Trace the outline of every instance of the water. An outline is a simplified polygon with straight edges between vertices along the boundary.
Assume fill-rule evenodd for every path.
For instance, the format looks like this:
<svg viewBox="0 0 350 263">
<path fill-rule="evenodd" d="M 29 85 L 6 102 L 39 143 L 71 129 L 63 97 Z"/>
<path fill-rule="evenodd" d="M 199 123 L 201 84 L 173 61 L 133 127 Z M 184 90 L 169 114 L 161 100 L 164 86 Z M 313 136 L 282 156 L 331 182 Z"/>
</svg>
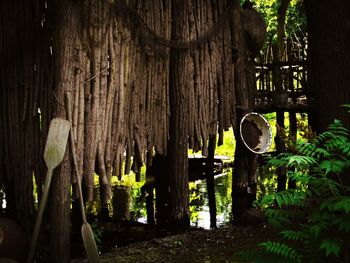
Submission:
<svg viewBox="0 0 350 263">
<path fill-rule="evenodd" d="M 209 229 L 210 227 L 210 218 L 208 197 L 207 193 L 206 184 L 206 180 L 200 180 L 190 184 L 190 202 L 191 222 L 191 226 L 200 228 Z M 216 219 L 218 227 L 230 221 L 231 207 L 231 181 L 232 175 L 230 171 L 229 171 L 216 176 L 214 181 L 215 187 L 215 191 L 216 205 L 217 215 Z"/>
<path fill-rule="evenodd" d="M 141 182 L 130 185 L 116 185 L 112 187 L 113 197 L 109 205 L 110 218 L 111 217 L 117 220 L 126 220 L 135 221 L 147 224 L 147 215 L 145 201 L 139 202 Z M 190 207 L 190 212 L 191 226 L 200 228 L 209 229 L 210 227 L 210 220 L 209 205 L 206 184 L 206 180 L 197 180 L 197 181 L 189 183 Z M 214 181 L 215 187 L 216 206 L 217 212 L 217 225 L 218 227 L 230 221 L 231 205 L 231 190 L 232 174 L 230 170 L 216 176 Z M 95 201 L 87 205 L 87 212 L 96 215 L 101 207 L 99 201 Z M 99 200 L 99 187 L 94 188 L 95 200 Z"/>
</svg>

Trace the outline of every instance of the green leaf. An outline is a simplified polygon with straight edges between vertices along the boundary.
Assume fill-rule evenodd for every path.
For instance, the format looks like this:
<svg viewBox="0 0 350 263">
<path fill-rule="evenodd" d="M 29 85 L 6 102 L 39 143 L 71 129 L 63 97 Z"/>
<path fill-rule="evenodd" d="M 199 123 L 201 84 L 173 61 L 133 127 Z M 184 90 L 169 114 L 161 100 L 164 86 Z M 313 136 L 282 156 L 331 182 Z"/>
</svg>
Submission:
<svg viewBox="0 0 350 263">
<path fill-rule="evenodd" d="M 350 197 L 341 197 L 341 199 L 335 203 L 334 204 L 334 210 L 337 211 L 342 211 L 346 213 L 349 213 L 350 211 Z"/>
<path fill-rule="evenodd" d="M 311 156 L 293 155 L 295 156 L 290 156 L 288 159 L 287 167 L 307 167 L 316 163 L 317 161 L 313 158 Z"/>
<path fill-rule="evenodd" d="M 343 104 L 339 106 L 344 107 L 346 108 L 349 113 L 350 111 L 350 104 Z"/>
<path fill-rule="evenodd" d="M 317 156 L 317 159 L 325 158 L 330 156 L 331 154 L 326 150 L 322 148 L 318 148 L 315 150 L 315 154 L 313 154 Z"/>
<path fill-rule="evenodd" d="M 276 200 L 277 203 L 279 208 L 282 208 L 282 206 L 284 202 L 283 197 L 282 199 L 281 195 L 276 194 L 275 196 Z"/>
<path fill-rule="evenodd" d="M 309 231 L 312 236 L 316 239 L 318 239 L 320 235 L 321 231 L 327 229 L 327 225 L 325 224 L 320 223 L 315 225 L 314 225 L 310 227 L 309 226 Z"/>
<path fill-rule="evenodd" d="M 350 218 L 349 214 L 348 216 L 343 215 L 345 216 L 339 216 L 334 219 L 333 224 L 334 225 L 338 225 L 338 227 L 339 231 L 350 232 L 350 226 L 349 221 L 350 223 Z"/>
<path fill-rule="evenodd" d="M 284 238 L 290 240 L 299 241 L 304 240 L 307 236 L 304 232 L 300 231 L 290 230 L 285 230 L 280 232 L 280 233 L 283 237 Z"/>
<path fill-rule="evenodd" d="M 320 249 L 324 249 L 326 252 L 326 256 L 328 256 L 331 254 L 335 254 L 333 255 L 339 256 L 340 250 L 341 252 L 342 243 L 340 239 L 326 239 L 322 240 L 320 245 Z"/>
<path fill-rule="evenodd" d="M 295 249 L 285 244 L 277 242 L 266 241 L 257 245 L 263 248 L 269 253 L 279 256 L 283 257 L 283 258 L 295 260 L 295 262 L 301 262 L 302 260 L 302 255 L 298 253 Z"/>
</svg>

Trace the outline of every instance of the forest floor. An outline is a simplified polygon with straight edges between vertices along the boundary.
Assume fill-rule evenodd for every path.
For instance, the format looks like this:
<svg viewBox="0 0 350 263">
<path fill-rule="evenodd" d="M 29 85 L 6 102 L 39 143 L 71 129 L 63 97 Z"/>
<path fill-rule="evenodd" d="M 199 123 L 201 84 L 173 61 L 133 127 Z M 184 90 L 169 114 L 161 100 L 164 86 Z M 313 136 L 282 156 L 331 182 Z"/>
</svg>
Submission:
<svg viewBox="0 0 350 263">
<path fill-rule="evenodd" d="M 101 262 L 135 263 L 139 262 L 146 263 L 163 263 L 189 262 L 194 263 L 199 262 L 203 263 L 230 262 L 245 262 L 237 256 L 236 253 L 247 249 L 254 248 L 258 243 L 274 237 L 277 233 L 265 224 L 261 224 L 253 226 L 231 225 L 211 230 L 198 229 L 194 229 L 181 234 L 173 235 L 160 238 L 154 238 L 145 241 L 133 243 L 126 246 L 118 247 L 112 249 L 108 252 L 101 254 Z M 87 259 L 76 259 L 71 262 L 80 263 L 87 262 Z"/>
</svg>

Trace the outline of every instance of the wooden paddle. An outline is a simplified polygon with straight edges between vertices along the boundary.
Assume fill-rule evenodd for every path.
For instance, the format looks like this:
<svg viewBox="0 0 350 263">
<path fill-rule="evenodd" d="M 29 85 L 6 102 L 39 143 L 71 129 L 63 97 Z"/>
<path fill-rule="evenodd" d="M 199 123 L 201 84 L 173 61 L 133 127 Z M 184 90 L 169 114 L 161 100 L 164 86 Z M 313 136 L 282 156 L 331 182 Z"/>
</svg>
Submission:
<svg viewBox="0 0 350 263">
<path fill-rule="evenodd" d="M 27 259 L 27 263 L 32 263 L 34 257 L 35 249 L 42 220 L 43 214 L 45 207 L 51 182 L 53 171 L 62 161 L 64 156 L 70 128 L 70 124 L 69 121 L 60 118 L 56 118 L 51 121 L 47 138 L 44 154 L 44 159 L 48 168 L 47 174 L 45 179 L 44 190 L 42 196 L 34 229 L 30 246 L 29 253 Z"/>
<path fill-rule="evenodd" d="M 73 159 L 74 167 L 76 173 L 78 190 L 80 203 L 81 212 L 83 224 L 81 230 L 82 237 L 85 249 L 89 263 L 96 263 L 100 262 L 99 257 L 98 251 L 91 226 L 87 221 L 83 199 L 81 184 L 82 177 L 81 177 L 78 166 L 76 156 L 76 151 L 75 147 L 73 129 L 70 129 L 70 141 L 71 151 Z M 69 122 L 72 122 L 72 113 L 70 105 L 70 98 L 68 93 L 66 93 L 66 102 Z"/>
</svg>

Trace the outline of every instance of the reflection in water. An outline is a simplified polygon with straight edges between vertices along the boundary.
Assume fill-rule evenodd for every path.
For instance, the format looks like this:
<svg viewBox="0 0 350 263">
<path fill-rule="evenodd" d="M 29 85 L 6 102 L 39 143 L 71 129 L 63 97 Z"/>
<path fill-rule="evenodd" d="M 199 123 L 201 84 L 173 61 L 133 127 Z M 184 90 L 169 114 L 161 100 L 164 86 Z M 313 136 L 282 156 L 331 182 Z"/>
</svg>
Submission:
<svg viewBox="0 0 350 263">
<path fill-rule="evenodd" d="M 210 228 L 210 218 L 208 198 L 205 180 L 201 180 L 190 184 L 190 201 L 191 223 L 192 226 L 197 227 L 208 229 Z M 231 205 L 231 183 L 232 175 L 231 171 L 228 171 L 215 177 L 215 194 L 216 198 L 217 218 L 216 217 L 218 227 L 230 221 Z"/>
<path fill-rule="evenodd" d="M 109 205 L 110 218 L 111 217 L 116 220 L 128 220 L 137 221 L 143 223 L 147 223 L 147 219 L 145 202 L 139 202 L 137 201 L 140 194 L 140 184 L 136 184 L 134 185 L 116 185 L 112 187 L 113 197 Z M 207 192 L 205 179 L 189 183 L 190 195 L 191 226 L 209 229 L 210 227 L 210 218 Z M 217 226 L 222 225 L 230 220 L 231 206 L 231 186 L 232 176 L 231 169 L 219 175 L 215 176 L 215 185 L 217 214 Z M 100 209 L 100 201 L 95 201 L 88 204 L 87 209 L 88 213 L 96 215 Z M 99 187 L 94 188 L 95 200 L 99 200 Z"/>
</svg>

